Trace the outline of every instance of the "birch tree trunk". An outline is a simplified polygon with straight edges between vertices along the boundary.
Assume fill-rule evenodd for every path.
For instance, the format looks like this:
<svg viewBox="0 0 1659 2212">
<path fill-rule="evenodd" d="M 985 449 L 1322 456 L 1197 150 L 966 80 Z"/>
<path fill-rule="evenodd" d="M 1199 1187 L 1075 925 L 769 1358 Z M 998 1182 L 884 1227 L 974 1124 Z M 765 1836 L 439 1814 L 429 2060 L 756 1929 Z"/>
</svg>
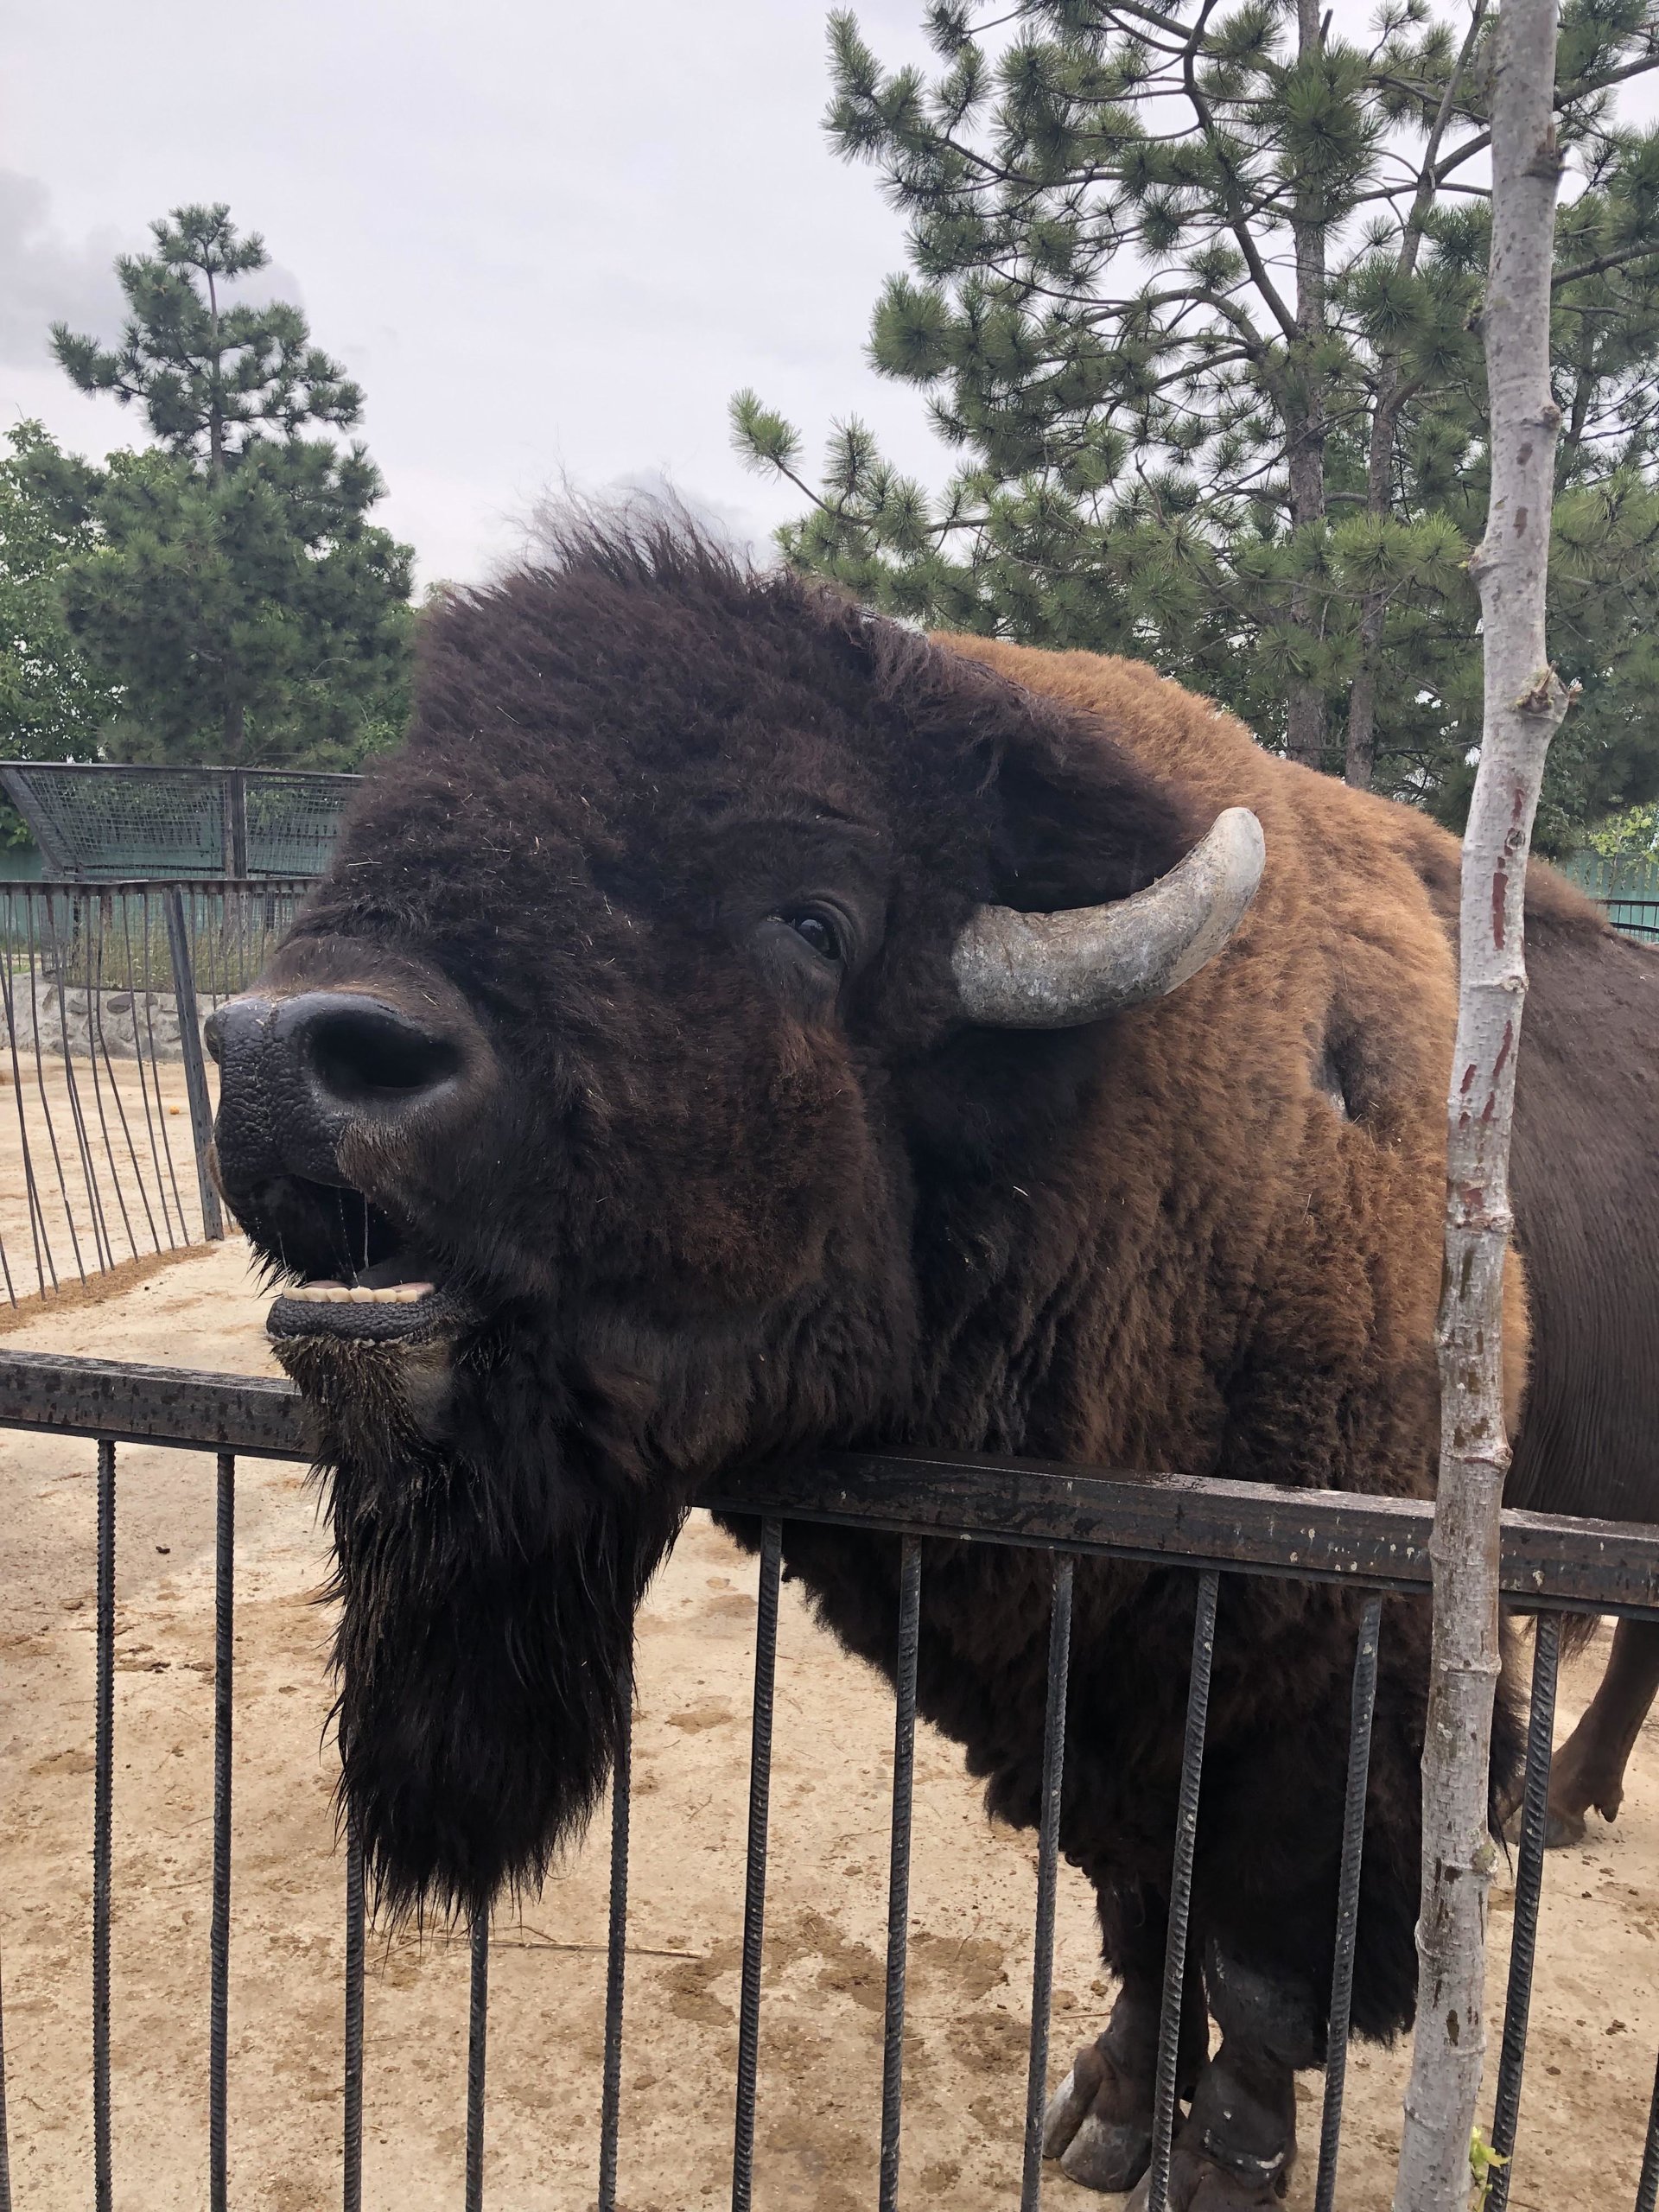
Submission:
<svg viewBox="0 0 1659 2212">
<path fill-rule="evenodd" d="M 1491 407 L 1491 490 L 1485 537 L 1472 563 L 1484 616 L 1484 699 L 1482 751 L 1463 852 L 1459 1020 L 1449 1095 L 1446 1264 L 1439 1338 L 1442 1403 L 1440 1483 L 1433 1540 L 1433 1649 L 1424 1758 L 1419 2011 L 1393 2212 L 1467 2212 L 1471 2191 L 1470 2144 L 1484 2052 L 1484 1985 L 1486 1904 L 1496 1853 L 1486 1821 L 1491 1726 L 1499 1660 L 1498 1541 L 1502 1487 L 1510 1454 L 1503 1416 L 1503 1287 L 1510 1219 L 1507 1164 L 1524 991 L 1522 912 L 1527 855 L 1546 753 L 1568 698 L 1546 659 L 1545 601 L 1554 452 L 1560 419 L 1548 383 L 1548 327 L 1555 197 L 1560 167 L 1553 111 L 1557 0 L 1503 0 L 1498 21 L 1493 102 L 1493 238 L 1483 328 Z"/>
</svg>

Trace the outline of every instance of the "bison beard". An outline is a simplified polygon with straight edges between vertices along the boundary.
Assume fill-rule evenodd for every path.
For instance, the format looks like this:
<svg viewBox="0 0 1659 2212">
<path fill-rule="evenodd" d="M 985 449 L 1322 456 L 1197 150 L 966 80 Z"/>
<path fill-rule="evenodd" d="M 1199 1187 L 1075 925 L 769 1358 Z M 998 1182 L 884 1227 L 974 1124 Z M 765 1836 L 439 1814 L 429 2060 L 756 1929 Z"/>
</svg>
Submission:
<svg viewBox="0 0 1659 2212">
<path fill-rule="evenodd" d="M 472 1355 L 488 1366 L 488 1404 L 435 1443 L 412 1409 L 444 1379 L 442 1351 L 303 1336 L 280 1341 L 279 1356 L 316 1411 L 337 1563 L 330 1593 L 341 1609 L 334 1645 L 342 1801 L 354 1821 L 378 1908 L 394 1918 L 428 1908 L 481 1915 L 502 1885 L 538 1882 L 556 1850 L 582 1830 L 611 1770 L 631 1694 L 633 1618 L 647 1582 L 679 1529 L 684 1509 L 632 1483 L 613 1453 L 590 1457 L 569 1444 L 547 1383 L 521 1352 Z"/>
</svg>

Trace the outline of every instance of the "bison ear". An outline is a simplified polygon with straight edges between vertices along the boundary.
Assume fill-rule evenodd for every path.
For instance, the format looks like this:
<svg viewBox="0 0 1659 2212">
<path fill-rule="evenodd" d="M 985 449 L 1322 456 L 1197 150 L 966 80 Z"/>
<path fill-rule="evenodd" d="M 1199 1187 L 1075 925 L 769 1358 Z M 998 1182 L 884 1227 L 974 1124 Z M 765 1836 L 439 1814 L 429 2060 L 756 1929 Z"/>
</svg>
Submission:
<svg viewBox="0 0 1659 2212">
<path fill-rule="evenodd" d="M 995 903 L 1029 912 L 1046 912 L 1114 902 L 1142 889 L 1166 874 L 1197 842 L 1209 824 L 1210 812 L 1196 798 L 1141 766 L 1109 733 L 1097 728 L 1052 721 L 1035 702 L 1031 728 L 1004 745 L 985 794 L 991 811 L 988 893 Z"/>
</svg>

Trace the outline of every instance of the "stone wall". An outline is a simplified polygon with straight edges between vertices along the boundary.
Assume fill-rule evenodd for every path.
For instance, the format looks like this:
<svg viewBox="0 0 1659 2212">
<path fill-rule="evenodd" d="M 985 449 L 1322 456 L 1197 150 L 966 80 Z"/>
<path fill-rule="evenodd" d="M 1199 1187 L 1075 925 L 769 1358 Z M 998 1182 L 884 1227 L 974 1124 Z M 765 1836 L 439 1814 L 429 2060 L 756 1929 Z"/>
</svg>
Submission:
<svg viewBox="0 0 1659 2212">
<path fill-rule="evenodd" d="M 9 981 L 18 1052 L 32 1053 L 37 1043 L 42 1054 L 79 1058 L 106 1053 L 111 1060 L 147 1058 L 177 1062 L 182 1056 L 175 995 L 154 991 L 99 990 L 60 985 L 47 977 L 15 972 Z M 0 1046 L 10 1058 L 10 1038 L 4 1001 L 0 1001 Z"/>
</svg>

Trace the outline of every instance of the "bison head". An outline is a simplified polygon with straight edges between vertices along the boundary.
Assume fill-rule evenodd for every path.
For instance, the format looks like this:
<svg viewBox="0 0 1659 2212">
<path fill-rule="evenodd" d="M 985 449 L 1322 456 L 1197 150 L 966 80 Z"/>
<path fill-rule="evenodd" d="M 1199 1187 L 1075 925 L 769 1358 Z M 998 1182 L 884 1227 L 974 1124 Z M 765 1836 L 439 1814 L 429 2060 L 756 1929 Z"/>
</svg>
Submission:
<svg viewBox="0 0 1659 2212">
<path fill-rule="evenodd" d="M 1261 835 L 1248 815 L 1207 825 L 1111 740 L 950 652 L 786 575 L 751 575 L 677 526 L 572 529 L 546 563 L 449 602 L 426 623 L 411 738 L 368 779 L 325 880 L 256 988 L 213 1017 L 209 1040 L 222 1069 L 216 1165 L 226 1200 L 283 1285 L 269 1321 L 278 1354 L 312 1403 L 329 1480 L 340 1602 L 339 1725 L 345 1787 L 384 1897 L 481 1906 L 503 1881 L 535 1878 L 603 1787 L 627 1694 L 633 1611 L 698 1487 L 716 1468 L 809 1443 L 918 1436 L 968 1446 L 1007 1439 L 1009 1383 L 958 1352 L 983 1254 L 973 1199 L 1061 1141 L 1113 1007 L 1172 988 L 1222 943 L 1255 888 Z"/>
</svg>

